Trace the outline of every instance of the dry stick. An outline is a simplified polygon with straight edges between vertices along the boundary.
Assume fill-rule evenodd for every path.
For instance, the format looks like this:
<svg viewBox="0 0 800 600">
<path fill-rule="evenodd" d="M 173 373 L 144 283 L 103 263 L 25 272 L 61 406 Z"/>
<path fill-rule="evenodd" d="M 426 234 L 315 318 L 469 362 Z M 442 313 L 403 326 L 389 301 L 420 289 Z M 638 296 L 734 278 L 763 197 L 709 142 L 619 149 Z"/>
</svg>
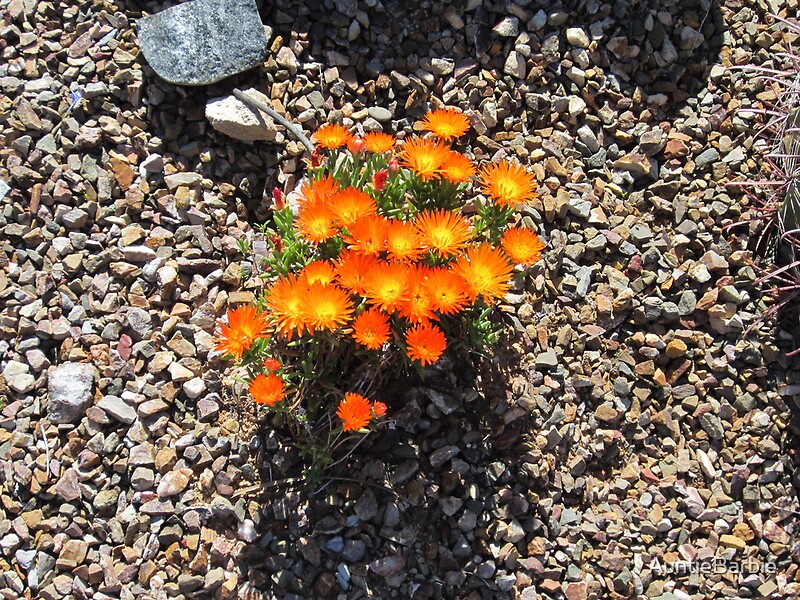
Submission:
<svg viewBox="0 0 800 600">
<path fill-rule="evenodd" d="M 263 102 L 252 97 L 237 89 L 233 89 L 232 94 L 240 100 L 251 107 L 262 111 L 279 122 L 296 137 L 299 141 L 303 143 L 310 153 L 314 151 L 314 146 L 307 136 L 303 132 L 302 130 L 283 116 Z"/>
</svg>

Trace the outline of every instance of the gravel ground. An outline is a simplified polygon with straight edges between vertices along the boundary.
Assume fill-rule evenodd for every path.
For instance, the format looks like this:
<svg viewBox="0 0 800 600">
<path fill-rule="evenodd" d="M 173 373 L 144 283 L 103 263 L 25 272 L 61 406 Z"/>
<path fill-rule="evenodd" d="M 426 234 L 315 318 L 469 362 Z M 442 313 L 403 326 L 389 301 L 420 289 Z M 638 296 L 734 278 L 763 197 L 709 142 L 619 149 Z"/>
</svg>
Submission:
<svg viewBox="0 0 800 600">
<path fill-rule="evenodd" d="M 179 88 L 159 80 L 138 52 L 134 19 L 165 7 L 157 2 L 0 0 L 0 157 L 0 179 L 8 184 L 0 206 L 0 580 L 2 598 L 462 598 L 466 599 L 607 598 L 797 598 L 800 592 L 796 451 L 800 425 L 800 362 L 785 355 L 799 343 L 788 330 L 756 321 L 769 304 L 757 291 L 747 228 L 723 229 L 746 213 L 742 192 L 725 184 L 759 174 L 758 110 L 776 102 L 776 87 L 732 67 L 753 63 L 774 68 L 797 37 L 767 25 L 769 11 L 797 19 L 794 2 L 770 0 L 611 2 L 333 0 L 260 4 L 272 51 L 263 67 L 203 88 Z M 508 332 L 496 355 L 461 368 L 445 364 L 385 399 L 396 423 L 325 486 L 308 490 L 297 483 L 297 459 L 272 432 L 260 430 L 256 411 L 233 393 L 232 369 L 212 351 L 214 323 L 231 305 L 251 301 L 260 288 L 258 224 L 268 217 L 272 188 L 291 190 L 302 175 L 303 147 L 278 127 L 273 141 L 239 142 L 213 129 L 205 118 L 206 102 L 236 88 L 256 88 L 309 134 L 329 120 L 369 130 L 410 128 L 428 108 L 443 104 L 464 109 L 474 125 L 465 145 L 478 160 L 511 155 L 532 168 L 541 183 L 541 197 L 518 215 L 548 241 L 547 253 L 499 308 Z M 712 569 L 675 572 L 677 562 L 711 565 Z M 253 252 L 243 257 L 236 240 L 250 239 Z"/>
</svg>

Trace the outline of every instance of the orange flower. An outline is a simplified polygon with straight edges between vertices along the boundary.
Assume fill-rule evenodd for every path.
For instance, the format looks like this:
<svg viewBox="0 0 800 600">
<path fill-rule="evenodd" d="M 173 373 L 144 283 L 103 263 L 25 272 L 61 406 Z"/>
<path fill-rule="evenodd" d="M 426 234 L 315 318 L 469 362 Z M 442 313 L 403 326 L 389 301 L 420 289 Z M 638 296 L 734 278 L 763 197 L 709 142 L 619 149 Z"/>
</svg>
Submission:
<svg viewBox="0 0 800 600">
<path fill-rule="evenodd" d="M 436 268 L 431 270 L 426 283 L 431 296 L 431 302 L 434 310 L 443 314 L 454 314 L 463 310 L 468 303 L 464 279 L 459 275 L 448 268 Z"/>
<path fill-rule="evenodd" d="M 512 266 L 506 257 L 497 249 L 486 243 L 470 247 L 465 256 L 459 257 L 454 266 L 454 270 L 465 280 L 467 296 L 473 300 L 480 296 L 489 299 L 501 298 L 510 287 L 509 281 L 512 271 Z"/>
<path fill-rule="evenodd" d="M 271 285 L 266 292 L 266 311 L 270 316 L 270 320 L 275 326 L 277 331 L 283 335 L 286 339 L 291 340 L 295 333 L 302 335 L 306 325 L 305 302 L 308 290 L 307 284 L 296 276 L 291 274 L 280 278 Z"/>
<path fill-rule="evenodd" d="M 372 409 L 373 413 L 376 417 L 381 417 L 385 415 L 387 411 L 387 407 L 385 403 L 377 401 L 373 403 Z"/>
<path fill-rule="evenodd" d="M 215 350 L 233 355 L 237 361 L 241 359 L 245 351 L 249 350 L 256 339 L 267 336 L 268 322 L 264 313 L 258 313 L 254 306 L 246 305 L 230 310 L 227 314 L 228 324 L 219 323 L 218 339 Z"/>
<path fill-rule="evenodd" d="M 469 181 L 476 174 L 476 168 L 472 161 L 464 155 L 458 152 L 450 151 L 447 159 L 442 167 L 442 173 L 444 178 L 453 183 L 460 183 Z"/>
<path fill-rule="evenodd" d="M 343 421 L 343 431 L 357 431 L 367 426 L 371 419 L 372 415 L 372 408 L 369 400 L 358 394 L 352 393 L 346 393 L 344 398 L 338 405 L 337 416 Z"/>
<path fill-rule="evenodd" d="M 443 257 L 453 256 L 466 246 L 471 236 L 470 225 L 466 220 L 451 212 L 444 210 L 436 210 L 434 211 L 426 211 L 418 215 L 416 219 L 416 224 L 422 236 L 425 246 Z"/>
<path fill-rule="evenodd" d="M 497 163 L 492 163 L 483 167 L 480 172 L 479 183 L 482 192 L 498 204 L 512 208 L 518 204 L 528 202 L 538 195 L 535 191 L 537 186 L 533 175 L 527 171 L 520 165 L 504 159 Z"/>
<path fill-rule="evenodd" d="M 327 285 L 333 282 L 336 275 L 334 267 L 330 261 L 320 260 L 316 260 L 306 265 L 301 272 L 301 276 L 307 284 L 318 283 L 323 285 Z"/>
<path fill-rule="evenodd" d="M 390 222 L 386 234 L 386 246 L 389 258 L 402 262 L 412 262 L 421 256 L 423 252 L 421 237 L 416 227 L 409 222 L 395 220 Z"/>
<path fill-rule="evenodd" d="M 340 285 L 354 293 L 364 294 L 364 282 L 368 274 L 380 268 L 382 264 L 377 258 L 349 250 L 344 250 L 340 255 L 336 268 L 336 272 Z"/>
<path fill-rule="evenodd" d="M 336 222 L 342 226 L 348 227 L 362 217 L 376 213 L 377 207 L 373 198 L 363 191 L 353 187 L 347 187 L 334 195 L 331 200 L 332 203 L 330 208 L 334 215 Z"/>
<path fill-rule="evenodd" d="M 403 165 L 413 170 L 422 181 L 428 181 L 440 174 L 443 165 L 447 159 L 450 151 L 449 147 L 444 143 L 428 138 L 413 137 L 405 141 L 400 158 Z"/>
<path fill-rule="evenodd" d="M 373 214 L 361 218 L 348 227 L 349 235 L 344 237 L 344 239 L 350 249 L 360 252 L 364 254 L 375 255 L 379 254 L 386 247 L 386 235 L 389 222 L 383 217 Z"/>
<path fill-rule="evenodd" d="M 334 285 L 324 285 L 317 282 L 309 285 L 304 306 L 304 322 L 310 332 L 321 330 L 333 331 L 344 325 L 350 320 L 353 310 L 352 302 L 348 293 Z"/>
<path fill-rule="evenodd" d="M 401 305 L 398 312 L 403 317 L 411 323 L 421 323 L 433 318 L 432 299 L 429 289 L 426 284 L 426 281 L 431 269 L 425 266 L 416 266 L 409 269 L 408 284 L 408 290 L 406 299 Z"/>
<path fill-rule="evenodd" d="M 407 300 L 408 286 L 408 270 L 406 265 L 399 263 L 382 263 L 367 273 L 364 279 L 364 294 L 370 302 L 389 313 L 393 312 L 399 308 L 403 302 Z"/>
<path fill-rule="evenodd" d="M 405 339 L 407 347 L 407 355 L 413 360 L 417 360 L 423 365 L 429 364 L 435 362 L 440 358 L 446 347 L 446 338 L 440 328 L 430 323 L 425 323 L 416 325 L 407 331 Z"/>
<path fill-rule="evenodd" d="M 544 244 L 536 233 L 524 228 L 509 228 L 503 235 L 501 241 L 502 247 L 506 254 L 514 263 L 526 265 L 530 265 L 538 261 L 544 248 Z"/>
<path fill-rule="evenodd" d="M 297 229 L 301 237 L 314 244 L 319 244 L 335 236 L 338 232 L 334 223 L 334 214 L 325 203 L 318 201 L 314 201 L 301 205 L 299 209 L 296 224 Z"/>
<path fill-rule="evenodd" d="M 377 309 L 371 307 L 356 317 L 353 323 L 353 337 L 355 341 L 369 349 L 379 349 L 387 342 L 390 336 L 390 329 L 388 317 Z"/>
<path fill-rule="evenodd" d="M 317 130 L 313 137 L 317 145 L 329 149 L 335 149 L 343 146 L 348 143 L 352 136 L 348 130 L 344 126 L 336 124 L 325 124 Z"/>
<path fill-rule="evenodd" d="M 318 179 L 307 181 L 302 185 L 299 193 L 301 205 L 308 203 L 327 203 L 335 193 L 339 191 L 340 186 L 329 174 Z"/>
<path fill-rule="evenodd" d="M 274 372 L 280 369 L 282 365 L 278 360 L 270 357 L 263 361 L 263 366 L 270 372 Z"/>
<path fill-rule="evenodd" d="M 265 404 L 269 406 L 273 406 L 282 400 L 285 396 L 285 387 L 283 379 L 273 373 L 266 375 L 262 373 L 256 376 L 250 383 L 248 390 L 254 402 L 261 404 Z"/>
<path fill-rule="evenodd" d="M 456 110 L 444 108 L 427 113 L 422 122 L 423 129 L 430 131 L 438 138 L 447 140 L 459 137 L 465 134 L 469 128 L 469 118 L 464 114 Z"/>
<path fill-rule="evenodd" d="M 363 135 L 363 140 L 366 150 L 373 153 L 382 153 L 390 151 L 394 148 L 396 139 L 392 135 L 380 132 L 370 132 Z"/>
</svg>

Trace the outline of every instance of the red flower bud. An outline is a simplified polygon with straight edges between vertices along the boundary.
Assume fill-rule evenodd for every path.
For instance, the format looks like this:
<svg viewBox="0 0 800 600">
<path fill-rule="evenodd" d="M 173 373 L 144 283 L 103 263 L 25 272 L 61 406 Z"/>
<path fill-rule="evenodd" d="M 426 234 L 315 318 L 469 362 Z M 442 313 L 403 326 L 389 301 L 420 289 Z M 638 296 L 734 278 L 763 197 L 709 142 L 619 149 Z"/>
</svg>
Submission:
<svg viewBox="0 0 800 600">
<path fill-rule="evenodd" d="M 270 238 L 273 244 L 275 252 L 281 252 L 283 249 L 283 242 L 282 238 L 278 235 L 274 235 Z"/>
<path fill-rule="evenodd" d="M 400 169 L 399 168 L 399 163 L 397 158 L 393 156 L 393 157 L 389 159 L 388 163 L 388 167 L 391 172 L 395 172 Z"/>
<path fill-rule="evenodd" d="M 352 137 L 347 143 L 348 149 L 354 154 L 358 154 L 364 151 L 365 145 L 363 139 L 359 137 Z"/>
<path fill-rule="evenodd" d="M 323 156 L 319 148 L 315 147 L 310 156 L 310 161 L 311 167 L 317 167 L 321 165 Z"/>
<path fill-rule="evenodd" d="M 384 188 L 389 174 L 386 169 L 381 169 L 374 174 L 373 179 L 373 186 L 378 192 L 382 192 Z"/>
<path fill-rule="evenodd" d="M 273 190 L 273 195 L 274 205 L 276 210 L 280 210 L 284 208 L 285 204 L 282 191 L 277 186 Z"/>
<path fill-rule="evenodd" d="M 373 412 L 376 417 L 381 417 L 385 415 L 387 411 L 387 407 L 384 403 L 380 402 L 374 402 L 372 408 Z"/>
</svg>

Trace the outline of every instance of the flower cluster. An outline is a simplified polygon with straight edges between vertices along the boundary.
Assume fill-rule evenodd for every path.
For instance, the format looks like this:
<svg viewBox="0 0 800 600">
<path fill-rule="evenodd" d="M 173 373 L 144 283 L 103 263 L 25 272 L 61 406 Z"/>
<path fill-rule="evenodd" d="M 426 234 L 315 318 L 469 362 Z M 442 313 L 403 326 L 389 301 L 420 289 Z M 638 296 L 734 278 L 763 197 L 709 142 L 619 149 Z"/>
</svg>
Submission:
<svg viewBox="0 0 800 600">
<path fill-rule="evenodd" d="M 277 361 L 266 365 L 262 355 L 285 349 L 306 357 L 298 369 L 302 377 L 315 377 L 309 356 L 346 346 L 365 360 L 402 355 L 408 364 L 424 366 L 437 362 L 459 330 L 458 323 L 478 319 L 509 290 L 516 265 L 530 265 L 538 261 L 545 246 L 535 232 L 520 225 L 510 226 L 517 206 L 537 196 L 534 176 L 514 161 L 502 159 L 478 169 L 469 157 L 453 148 L 452 142 L 469 131 L 469 121 L 465 114 L 448 108 L 430 112 L 420 124 L 426 135 L 412 135 L 401 142 L 386 132 L 354 135 L 341 125 L 326 124 L 313 135 L 317 147 L 311 157 L 308 177 L 297 192 L 275 206 L 272 265 L 275 273 L 258 308 L 241 307 L 228 313 L 228 323 L 220 327 L 218 349 L 252 366 L 249 393 L 256 402 L 279 408 L 292 374 Z M 386 412 L 385 406 L 348 391 L 337 405 L 343 431 L 358 431 Z M 473 183 L 480 194 L 466 209 L 463 196 Z"/>
</svg>

